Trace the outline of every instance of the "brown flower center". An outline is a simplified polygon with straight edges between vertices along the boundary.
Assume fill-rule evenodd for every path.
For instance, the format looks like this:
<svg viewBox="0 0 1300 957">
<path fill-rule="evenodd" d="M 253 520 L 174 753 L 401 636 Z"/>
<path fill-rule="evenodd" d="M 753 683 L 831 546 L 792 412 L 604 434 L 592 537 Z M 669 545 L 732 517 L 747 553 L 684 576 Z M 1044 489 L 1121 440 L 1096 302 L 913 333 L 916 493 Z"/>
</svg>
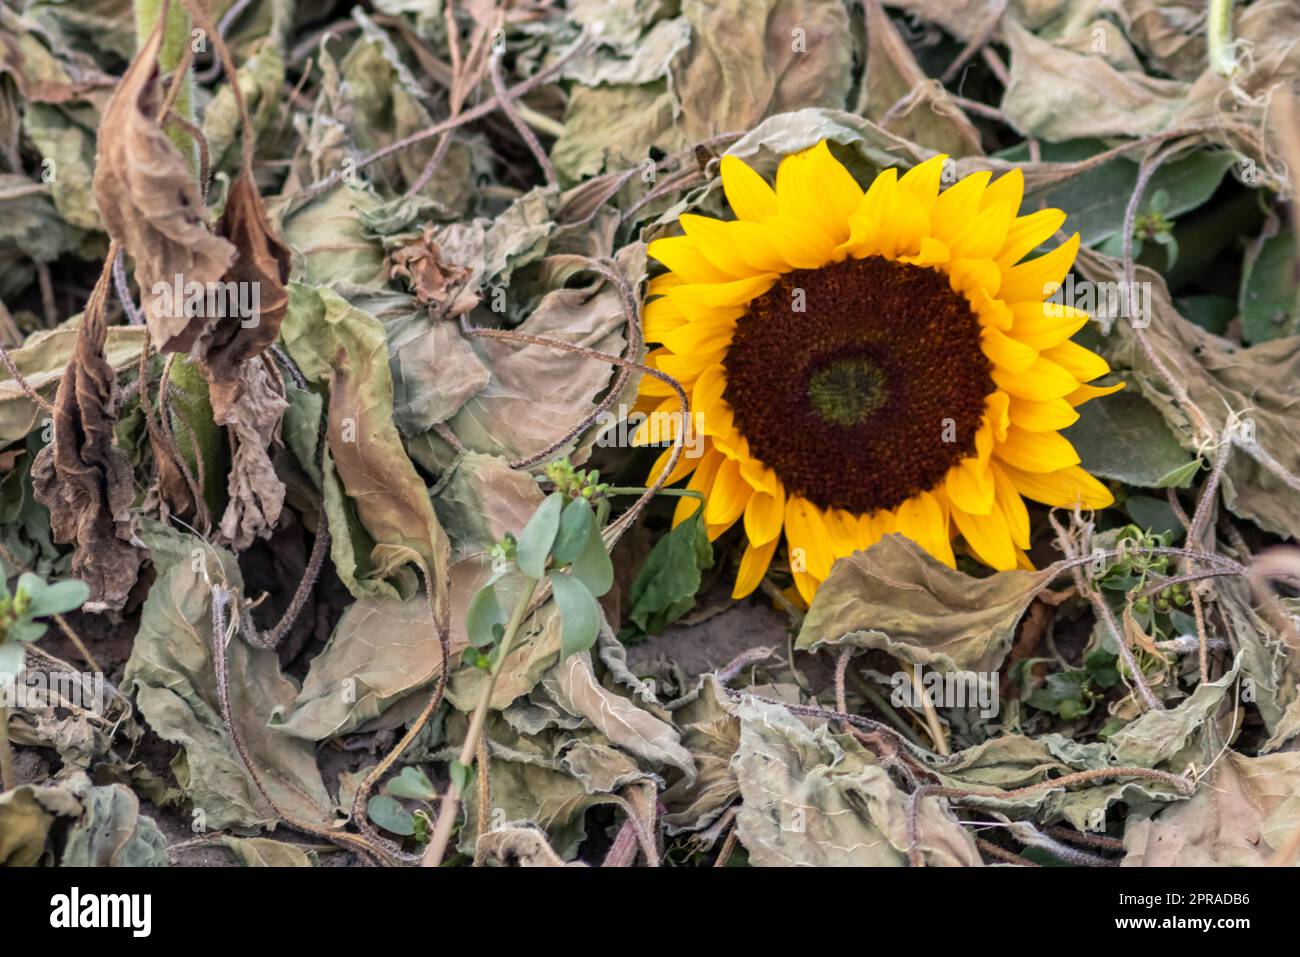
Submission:
<svg viewBox="0 0 1300 957">
<path fill-rule="evenodd" d="M 753 455 L 774 469 L 789 492 L 801 494 L 816 505 L 864 513 L 896 506 L 919 492 L 935 488 L 954 464 L 973 454 L 988 395 L 994 390 L 990 364 L 980 348 L 981 328 L 965 297 L 953 291 L 944 272 L 874 257 L 786 273 L 768 292 L 754 300 L 738 324 L 724 363 L 727 380 L 724 396 Z"/>
</svg>

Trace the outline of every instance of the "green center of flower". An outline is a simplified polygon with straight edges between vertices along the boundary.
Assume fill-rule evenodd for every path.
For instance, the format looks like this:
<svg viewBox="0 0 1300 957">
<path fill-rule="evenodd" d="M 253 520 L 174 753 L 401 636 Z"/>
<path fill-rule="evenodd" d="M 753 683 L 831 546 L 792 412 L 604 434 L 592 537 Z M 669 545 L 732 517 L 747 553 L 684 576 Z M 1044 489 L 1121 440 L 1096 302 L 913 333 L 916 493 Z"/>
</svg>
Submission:
<svg viewBox="0 0 1300 957">
<path fill-rule="evenodd" d="M 848 427 L 860 424 L 884 404 L 888 396 L 884 372 L 865 356 L 837 358 L 815 371 L 809 378 L 808 395 L 814 411 L 828 423 Z"/>
</svg>

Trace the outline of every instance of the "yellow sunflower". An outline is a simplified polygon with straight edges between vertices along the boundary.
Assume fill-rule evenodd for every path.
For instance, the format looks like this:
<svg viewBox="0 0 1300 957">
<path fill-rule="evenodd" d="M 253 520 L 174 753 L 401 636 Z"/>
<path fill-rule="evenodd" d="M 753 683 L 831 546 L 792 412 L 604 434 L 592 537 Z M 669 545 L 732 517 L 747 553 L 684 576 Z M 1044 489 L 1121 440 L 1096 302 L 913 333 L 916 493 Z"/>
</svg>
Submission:
<svg viewBox="0 0 1300 957">
<path fill-rule="evenodd" d="M 762 581 L 784 532 L 796 587 L 807 602 L 836 561 L 892 532 L 904 534 L 948 566 L 954 565 L 953 538 L 960 534 L 972 555 L 995 569 L 1026 567 L 1031 532 L 1024 498 L 1054 506 L 1105 507 L 1114 501 L 1108 489 L 1081 469 L 1073 445 L 1057 431 L 1078 420 L 1077 405 L 1119 389 L 1084 385 L 1110 371 L 1106 361 L 1069 339 L 1087 322 L 1087 312 L 1043 300 L 1064 278 L 1078 253 L 1078 235 L 1038 259 L 1020 261 L 1062 227 L 1066 214 L 1053 208 L 1019 215 L 1024 180 L 1018 168 L 992 180 L 989 172 L 971 174 L 940 192 L 945 156 L 937 156 L 904 173 L 885 169 L 865 192 L 823 143 L 781 161 L 774 187 L 734 156 L 721 158 L 722 184 L 735 221 L 684 214 L 679 218 L 684 234 L 651 242 L 647 252 L 669 270 L 651 281 L 644 317 L 650 365 L 681 382 L 704 437 L 695 456 L 683 455 L 668 481 L 690 477 L 689 488 L 705 493 L 704 520 L 713 539 L 741 520 L 748 540 L 733 594 L 743 598 Z M 667 431 L 682 427 L 678 398 L 663 381 L 644 376 L 635 410 L 648 416 L 633 438 L 639 444 L 665 441 Z M 698 499 L 682 498 L 674 525 L 699 508 Z M 652 479 L 667 465 L 668 449 L 650 470 Z"/>
</svg>

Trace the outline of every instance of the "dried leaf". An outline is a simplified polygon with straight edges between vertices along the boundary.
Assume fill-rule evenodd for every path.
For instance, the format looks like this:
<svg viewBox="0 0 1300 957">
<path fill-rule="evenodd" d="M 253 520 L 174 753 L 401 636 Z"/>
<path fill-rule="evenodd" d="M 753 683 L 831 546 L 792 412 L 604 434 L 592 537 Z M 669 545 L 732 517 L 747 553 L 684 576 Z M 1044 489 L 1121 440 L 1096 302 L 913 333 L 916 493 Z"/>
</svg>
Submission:
<svg viewBox="0 0 1300 957">
<path fill-rule="evenodd" d="M 197 283 L 204 287 L 221 279 L 235 258 L 236 248 L 207 229 L 207 213 L 187 162 L 156 120 L 162 96 L 156 59 L 162 42 L 161 24 L 143 44 L 106 107 L 99 130 L 94 186 L 96 201 L 110 236 L 122 243 L 134 263 L 136 280 L 141 292 L 141 306 L 155 347 L 161 352 L 188 351 L 208 327 L 211 317 L 187 315 L 182 294 L 174 286 Z"/>
<path fill-rule="evenodd" d="M 1035 594 L 1050 581 L 1051 572 L 1004 571 L 978 580 L 939 563 L 903 535 L 887 535 L 865 552 L 858 552 L 835 563 L 829 578 L 820 587 L 796 640 L 796 648 L 812 651 L 845 645 L 883 650 L 905 662 L 921 664 L 940 671 L 996 671 L 1010 647 L 1018 621 Z"/>
<path fill-rule="evenodd" d="M 128 456 L 115 446 L 113 430 L 118 402 L 116 373 L 105 357 L 106 329 L 103 311 L 105 279 L 102 275 L 82 320 L 75 350 L 60 381 L 54 405 L 54 439 L 40 450 L 33 463 L 31 473 L 35 498 L 50 510 L 51 529 L 56 542 L 74 545 L 73 573 L 91 586 L 91 601 L 117 610 L 124 605 L 144 556 L 135 543 L 134 519 L 130 510 L 135 496 L 134 478 Z"/>
<path fill-rule="evenodd" d="M 1128 819 L 1123 836 L 1126 850 L 1123 866 L 1144 867 L 1266 866 L 1272 856 L 1300 826 L 1300 753 L 1288 752 L 1253 758 L 1229 751 L 1219 762 L 1194 798 L 1152 814 L 1141 813 Z"/>
</svg>

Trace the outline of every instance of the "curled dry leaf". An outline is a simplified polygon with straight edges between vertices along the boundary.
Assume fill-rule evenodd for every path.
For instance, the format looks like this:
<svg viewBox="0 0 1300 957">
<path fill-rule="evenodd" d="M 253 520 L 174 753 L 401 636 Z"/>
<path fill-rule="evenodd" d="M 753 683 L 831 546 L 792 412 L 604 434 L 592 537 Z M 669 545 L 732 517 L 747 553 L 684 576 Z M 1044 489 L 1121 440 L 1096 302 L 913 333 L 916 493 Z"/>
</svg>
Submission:
<svg viewBox="0 0 1300 957">
<path fill-rule="evenodd" d="M 136 546 L 131 510 L 135 492 L 131 465 L 125 453 L 114 445 L 113 430 L 117 410 L 116 373 L 105 357 L 106 327 L 103 311 L 109 273 L 105 270 L 91 296 L 82 321 L 76 347 L 60 382 L 54 405 L 54 438 L 35 457 L 31 473 L 35 498 L 49 509 L 53 536 L 56 542 L 75 545 L 71 569 L 92 588 L 90 600 L 120 610 L 137 576 L 144 553 Z"/>
<path fill-rule="evenodd" d="M 234 181 L 218 230 L 233 243 L 239 255 L 224 278 L 228 289 L 237 289 L 240 304 L 253 304 L 253 315 L 224 315 L 204 333 L 199 344 L 201 368 L 208 381 L 214 421 L 229 428 L 233 457 L 228 483 L 230 501 L 220 524 L 221 537 L 238 551 L 248 547 L 256 537 L 268 537 L 280 516 L 286 487 L 276 474 L 270 455 L 271 445 L 280 441 L 281 424 L 287 405 L 282 380 L 273 364 L 261 357 L 266 348 L 276 341 L 288 304 L 286 285 L 291 252 L 274 234 L 250 169 L 244 169 Z"/>
<path fill-rule="evenodd" d="M 207 326 L 207 318 L 187 315 L 175 285 L 219 281 L 235 257 L 235 246 L 207 230 L 207 212 L 185 159 L 156 119 L 163 98 L 156 61 L 163 35 L 157 29 L 140 49 L 105 109 L 99 128 L 94 184 L 96 202 L 109 234 L 123 245 L 135 264 L 135 277 L 141 291 L 142 307 L 154 346 L 161 352 L 188 351 Z"/>
<path fill-rule="evenodd" d="M 419 238 L 394 250 L 391 255 L 388 272 L 390 278 L 402 277 L 408 282 L 418 302 L 427 306 L 445 307 L 449 300 L 459 301 L 471 275 L 470 270 L 447 259 L 439 244 L 433 237 L 436 227 L 431 223 L 426 225 Z M 467 296 L 477 299 L 471 289 Z"/>
</svg>

